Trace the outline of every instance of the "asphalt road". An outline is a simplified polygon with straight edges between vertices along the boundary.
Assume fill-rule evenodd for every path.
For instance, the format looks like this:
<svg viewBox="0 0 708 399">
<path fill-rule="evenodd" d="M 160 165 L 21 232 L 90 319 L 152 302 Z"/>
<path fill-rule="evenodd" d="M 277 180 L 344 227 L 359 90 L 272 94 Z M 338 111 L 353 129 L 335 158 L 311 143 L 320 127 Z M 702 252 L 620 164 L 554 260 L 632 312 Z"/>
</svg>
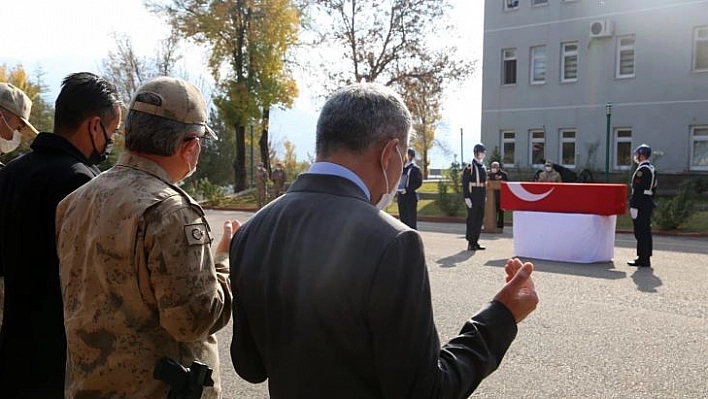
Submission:
<svg viewBox="0 0 708 399">
<path fill-rule="evenodd" d="M 634 258 L 634 237 L 630 234 L 617 234 L 614 263 L 578 264 L 532 260 L 536 267 L 534 279 L 540 298 L 538 309 L 520 324 L 518 335 L 498 370 L 479 385 L 472 398 L 708 398 L 708 291 L 705 286 L 708 275 L 708 238 L 654 237 L 653 267 L 638 269 L 626 265 L 625 261 Z M 488 250 L 475 252 L 465 251 L 464 224 L 419 222 L 419 229 L 424 241 L 437 328 L 442 342 L 455 335 L 464 321 L 495 294 L 503 282 L 503 266 L 507 258 L 513 255 L 513 240 L 510 226 L 501 234 L 483 234 L 481 242 Z M 231 323 L 219 333 L 223 398 L 268 398 L 267 384 L 252 385 L 242 380 L 234 372 L 229 353 L 232 329 Z M 212 227 L 219 237 L 223 218 L 235 218 L 245 222 L 251 213 L 220 211 L 206 211 Z"/>
</svg>

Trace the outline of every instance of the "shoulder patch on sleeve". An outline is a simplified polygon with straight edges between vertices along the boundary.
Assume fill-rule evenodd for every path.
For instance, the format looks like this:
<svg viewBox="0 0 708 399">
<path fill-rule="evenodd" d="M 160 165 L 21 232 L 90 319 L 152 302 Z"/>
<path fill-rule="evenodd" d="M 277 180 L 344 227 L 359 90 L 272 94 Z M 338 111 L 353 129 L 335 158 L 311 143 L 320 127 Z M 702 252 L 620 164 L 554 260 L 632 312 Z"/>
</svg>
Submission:
<svg viewBox="0 0 708 399">
<path fill-rule="evenodd" d="M 189 245 L 202 245 L 207 244 L 212 242 L 209 230 L 205 223 L 195 223 L 193 224 L 188 224 L 184 226 L 184 230 L 187 241 Z"/>
<path fill-rule="evenodd" d="M 642 177 L 643 173 L 642 171 L 637 171 L 636 174 L 637 177 Z"/>
</svg>

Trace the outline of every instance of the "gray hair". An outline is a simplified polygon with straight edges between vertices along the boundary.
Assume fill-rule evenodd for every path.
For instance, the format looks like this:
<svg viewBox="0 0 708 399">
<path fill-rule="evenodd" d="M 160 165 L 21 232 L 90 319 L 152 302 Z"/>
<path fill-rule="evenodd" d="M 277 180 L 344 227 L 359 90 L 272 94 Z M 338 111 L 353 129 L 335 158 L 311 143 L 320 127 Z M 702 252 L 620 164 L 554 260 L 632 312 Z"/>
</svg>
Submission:
<svg viewBox="0 0 708 399">
<path fill-rule="evenodd" d="M 125 138 L 126 148 L 131 151 L 139 152 L 161 156 L 170 156 L 174 154 L 181 143 L 190 136 L 203 136 L 205 131 L 204 125 L 198 124 L 186 124 L 161 117 L 134 110 L 130 110 L 127 116 L 125 126 Z M 149 99 L 141 99 L 141 101 L 150 103 Z"/>
<path fill-rule="evenodd" d="M 335 92 L 326 102 L 321 112 L 317 123 L 316 142 L 316 150 L 317 156 L 327 156 L 341 150 L 357 153 L 362 152 L 383 140 L 400 139 L 400 148 L 406 148 L 408 136 L 411 126 L 411 116 L 401 97 L 391 89 L 375 83 L 360 83 L 344 87 Z"/>
</svg>

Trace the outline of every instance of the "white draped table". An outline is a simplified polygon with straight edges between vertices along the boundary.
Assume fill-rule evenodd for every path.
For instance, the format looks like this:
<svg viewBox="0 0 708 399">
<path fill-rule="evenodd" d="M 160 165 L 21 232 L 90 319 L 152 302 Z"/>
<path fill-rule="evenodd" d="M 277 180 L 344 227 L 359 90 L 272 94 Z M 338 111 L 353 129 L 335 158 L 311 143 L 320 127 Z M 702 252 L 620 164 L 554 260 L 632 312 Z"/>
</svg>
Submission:
<svg viewBox="0 0 708 399">
<path fill-rule="evenodd" d="M 513 222 L 514 251 L 516 256 L 548 260 L 581 263 L 605 262 L 611 261 L 614 255 L 615 230 L 617 217 L 613 215 L 608 216 L 588 214 L 559 213 L 526 211 L 513 211 Z"/>
</svg>

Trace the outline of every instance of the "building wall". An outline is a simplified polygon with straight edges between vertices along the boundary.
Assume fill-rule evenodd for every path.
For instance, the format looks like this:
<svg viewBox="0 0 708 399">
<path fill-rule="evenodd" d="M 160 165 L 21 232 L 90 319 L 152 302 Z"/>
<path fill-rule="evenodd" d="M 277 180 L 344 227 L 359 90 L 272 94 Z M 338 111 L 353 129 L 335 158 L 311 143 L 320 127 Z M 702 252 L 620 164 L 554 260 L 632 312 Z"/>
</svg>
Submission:
<svg viewBox="0 0 708 399">
<path fill-rule="evenodd" d="M 627 168 L 623 165 L 617 166 L 614 139 L 617 128 L 631 129 L 631 149 L 642 143 L 650 144 L 657 154 L 656 163 L 662 172 L 708 171 L 708 165 L 692 167 L 692 127 L 708 128 L 708 70 L 693 71 L 694 35 L 696 28 L 708 28 L 708 0 L 577 0 L 573 1 L 549 0 L 542 6 L 531 6 L 532 0 L 518 0 L 518 10 L 504 11 L 505 0 L 486 0 L 483 66 L 482 125 L 482 140 L 488 148 L 502 148 L 501 131 L 508 130 L 516 132 L 514 164 L 520 167 L 530 167 L 530 129 L 545 130 L 545 158 L 559 162 L 561 152 L 560 129 L 576 129 L 575 168 L 605 169 L 607 123 L 606 102 L 612 102 L 610 150 L 610 170 L 616 172 Z M 618 57 L 618 39 L 627 35 L 634 35 L 634 77 L 618 79 L 616 72 Z M 561 83 L 561 43 L 577 41 L 578 67 L 577 82 Z M 544 84 L 530 84 L 530 47 L 546 45 L 546 78 Z M 502 49 L 516 48 L 516 85 L 502 85 Z M 610 21 L 614 28 L 610 37 L 590 38 L 590 24 L 595 21 Z"/>
</svg>

